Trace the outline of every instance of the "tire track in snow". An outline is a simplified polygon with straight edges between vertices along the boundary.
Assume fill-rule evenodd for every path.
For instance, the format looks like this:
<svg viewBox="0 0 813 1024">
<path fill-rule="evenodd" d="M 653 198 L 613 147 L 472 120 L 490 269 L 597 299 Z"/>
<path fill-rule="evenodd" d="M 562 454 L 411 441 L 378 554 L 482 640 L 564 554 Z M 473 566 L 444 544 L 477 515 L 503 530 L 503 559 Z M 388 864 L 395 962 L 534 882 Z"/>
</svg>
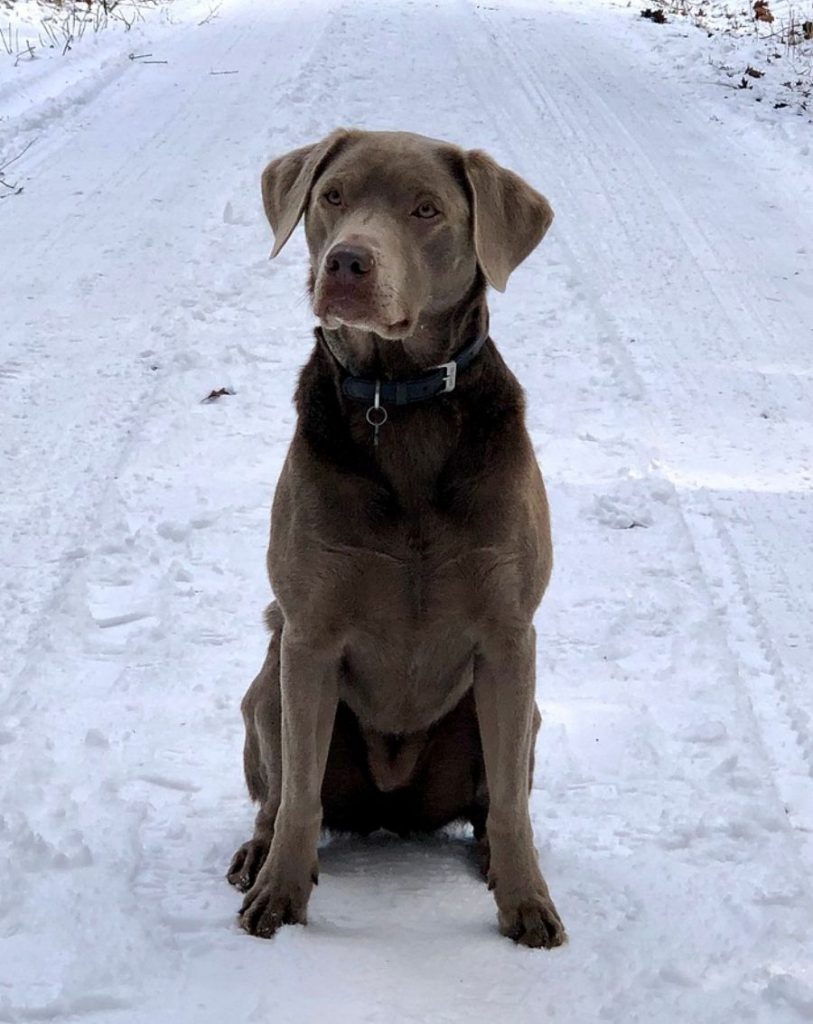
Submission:
<svg viewBox="0 0 813 1024">
<path fill-rule="evenodd" d="M 177 871 L 185 834 L 166 807 L 174 795 L 154 797 L 156 773 L 148 770 L 161 740 L 171 768 L 177 709 L 165 713 L 154 691 L 173 663 L 174 647 L 153 624 L 137 637 L 132 627 L 103 630 L 104 610 L 93 620 L 96 602 L 146 599 L 163 615 L 168 596 L 181 623 L 189 602 L 161 590 L 162 572 L 173 574 L 154 522 L 133 520 L 133 494 L 165 495 L 165 480 L 130 472 L 151 451 L 156 422 L 176 442 L 172 416 L 195 416 L 204 385 L 183 375 L 207 377 L 206 346 L 222 351 L 237 342 L 210 335 L 237 300 L 221 280 L 217 258 L 228 235 L 232 265 L 248 278 L 257 270 L 245 267 L 245 236 L 226 214 L 220 194 L 245 193 L 258 208 L 256 170 L 269 153 L 255 105 L 246 101 L 234 110 L 221 93 L 236 83 L 207 76 L 211 61 L 238 52 L 245 64 L 237 97 L 283 88 L 318 44 L 322 31 L 287 13 L 274 19 L 264 4 L 243 3 L 234 19 L 223 11 L 215 35 L 182 24 L 164 37 L 174 53 L 173 89 L 134 73 L 104 83 L 81 113 L 81 127 L 74 136 L 55 126 L 37 158 L 39 192 L 62 196 L 71 183 L 83 190 L 73 203 L 49 205 L 30 190 L 22 197 L 27 231 L 0 233 L 0 246 L 19 286 L 19 302 L 36 297 L 36 312 L 22 320 L 19 307 L 0 310 L 0 336 L 9 353 L 1 383 L 6 423 L 0 446 L 5 537 L 11 557 L 0 568 L 0 606 L 9 625 L 0 698 L 3 773 L 0 830 L 4 882 L 0 914 L 5 956 L 25 967 L 0 997 L 0 1018 L 17 1020 L 130 1007 L 155 973 L 180 969 L 176 930 L 165 917 L 148 909 L 162 866 Z M 186 891 L 200 889 L 209 864 L 185 872 Z M 46 936 L 52 956 L 40 956 L 40 936 Z M 105 281 L 91 280 L 90 267 L 104 269 Z M 180 477 L 188 452 L 181 452 L 174 467 Z M 186 679 L 181 693 L 187 706 L 192 688 Z M 105 724 L 104 731 L 86 729 L 88 720 Z M 218 117 L 212 117 L 211 94 L 218 96 Z M 133 692 L 146 678 L 151 692 Z"/>
<path fill-rule="evenodd" d="M 205 104 L 195 98 L 219 80 L 206 77 L 213 58 L 201 38 L 216 44 L 218 54 L 244 51 L 259 87 L 273 91 L 295 72 L 321 37 L 320 31 L 303 37 L 298 20 L 280 21 L 271 47 L 244 22 L 229 41 L 180 25 L 174 48 L 176 88 L 170 92 L 154 77 L 147 85 L 137 73 L 105 81 L 84 113 L 87 121 L 76 135 L 59 133 L 55 151 L 41 167 L 43 184 L 70 179 L 82 188 L 69 215 L 55 223 L 49 207 L 29 189 L 25 237 L 7 235 L 17 288 L 37 296 L 37 314 L 22 324 L 14 318 L 6 331 L 0 309 L 0 333 L 10 357 L 6 365 L 27 367 L 23 389 L 4 384 L 7 423 L 0 465 L 9 484 L 5 497 L 6 536 L 13 543 L 13 561 L 0 581 L 0 608 L 18 624 L 5 652 L 9 697 L 15 705 L 25 696 L 25 682 L 47 641 L 48 623 L 86 554 L 106 501 L 131 453 L 142 443 L 140 431 L 165 384 L 163 370 L 183 362 L 195 320 L 177 309 L 177 277 L 207 242 L 192 224 L 201 211 L 194 194 L 210 186 L 214 164 L 222 177 L 232 159 L 223 147 L 216 163 L 209 155 L 225 133 L 219 124 L 200 124 Z M 111 110 L 131 125 L 125 145 L 107 145 Z M 190 116 L 197 119 L 198 160 L 177 158 L 188 137 Z M 42 561 L 51 567 L 49 585 L 31 587 Z M 102 241 L 92 229 L 95 222 L 113 226 Z M 180 224 L 173 208 L 179 202 L 186 211 L 187 224 Z M 190 187 L 190 167 L 206 168 Z M 189 283 L 199 302 L 201 283 Z M 140 275 L 142 283 L 136 291 L 128 283 Z M 227 131 L 234 130 L 238 118 L 231 116 Z M 277 59 L 269 72 L 264 58 Z M 249 112 L 242 112 L 248 137 Z M 85 258 L 89 273 L 76 264 Z"/>
<path fill-rule="evenodd" d="M 538 46 L 535 59 L 544 66 L 557 91 L 543 104 L 534 84 L 534 71 L 522 59 L 534 41 L 527 36 L 506 40 L 504 50 L 493 41 L 489 46 L 477 31 L 458 24 L 449 36 L 449 49 L 457 48 L 460 70 L 471 84 L 474 110 L 481 110 L 482 126 L 499 139 L 497 154 L 534 182 L 540 182 L 560 214 L 553 240 L 591 306 L 601 342 L 606 346 L 620 422 L 626 422 L 633 449 L 625 455 L 641 475 L 633 494 L 639 509 L 647 490 L 678 518 L 668 543 L 675 544 L 665 567 L 648 566 L 644 557 L 639 568 L 650 576 L 652 606 L 646 614 L 655 620 L 653 627 L 665 629 L 674 636 L 675 654 L 667 677 L 653 664 L 653 682 L 658 681 L 648 709 L 646 704 L 618 722 L 633 747 L 641 742 L 640 734 L 650 731 L 652 743 L 664 745 L 665 737 L 652 720 L 652 711 L 662 724 L 670 719 L 687 723 L 670 737 L 666 755 L 676 765 L 687 766 L 678 775 L 695 790 L 692 799 L 679 790 L 674 810 L 679 827 L 670 830 L 670 777 L 654 774 L 652 783 L 627 777 L 614 764 L 604 778 L 627 790 L 627 797 L 635 803 L 628 830 L 633 834 L 647 819 L 647 800 L 653 787 L 661 786 L 660 823 L 656 814 L 651 841 L 664 845 L 690 864 L 697 864 L 697 835 L 730 837 L 732 844 L 710 843 L 702 856 L 702 875 L 688 876 L 694 890 L 693 928 L 705 928 L 707 941 L 721 926 L 712 908 L 718 905 L 716 890 L 700 893 L 716 862 L 740 856 L 747 860 L 749 843 L 761 832 L 778 836 L 776 844 L 769 843 L 771 864 L 781 864 L 794 893 L 760 894 L 758 886 L 752 902 L 775 901 L 791 907 L 797 899 L 808 905 L 802 882 L 805 874 L 774 783 L 764 781 L 771 761 L 764 748 L 764 735 L 738 679 L 737 662 L 729 647 L 677 488 L 662 468 L 658 414 L 673 416 L 664 396 L 651 388 L 651 373 L 658 367 L 656 355 L 624 342 L 628 333 L 619 321 L 619 309 L 625 309 L 619 290 L 607 287 L 619 261 L 618 238 L 632 245 L 641 241 L 640 223 L 626 224 L 623 204 L 610 197 L 600 211 L 612 225 L 613 244 L 605 244 L 606 236 L 590 237 L 588 250 L 584 238 L 592 219 L 582 193 L 601 200 L 613 179 L 613 150 L 606 165 L 591 151 L 586 113 L 566 109 L 580 95 L 559 72 L 557 56 L 548 61 L 548 46 Z M 614 1020 L 636 1005 L 642 989 L 651 991 L 651 982 L 644 967 L 630 976 L 630 963 L 616 970 L 608 969 L 601 1003 L 591 1004 L 593 1011 Z M 690 995 L 695 982 L 693 970 L 705 971 L 703 953 L 687 974 L 676 962 L 660 961 L 660 953 L 653 954 L 653 965 L 662 962 L 661 977 L 681 986 L 684 1012 L 690 1020 L 709 1013 L 709 1019 L 719 1019 L 708 1004 L 701 1005 Z M 670 582 L 686 586 L 703 621 L 693 622 L 691 613 L 657 625 L 659 593 Z M 558 53 L 570 54 L 565 19 L 559 16 L 561 34 L 543 18 L 542 23 Z M 775 1020 L 771 987 L 764 978 L 755 983 L 766 1019 Z M 581 716 L 590 721 L 590 705 L 579 705 L 577 686 L 567 687 L 574 698 L 570 730 L 579 737 L 576 719 Z M 635 624 L 628 609 L 620 613 L 622 648 L 625 642 L 635 644 Z M 701 749 L 718 750 L 722 759 L 708 778 Z M 553 765 L 554 796 L 567 808 L 555 776 L 568 763 L 561 753 Z M 650 907 L 668 900 L 669 883 L 650 893 Z M 609 437 L 605 448 L 610 466 L 615 464 L 620 439 Z M 510 22 L 509 10 L 479 14 L 481 20 Z M 548 756 L 545 752 L 556 735 L 541 735 L 542 771 Z M 589 488 L 592 469 L 587 459 L 582 477 Z M 627 187 L 617 190 L 628 202 L 637 191 Z M 664 1020 L 678 1013 L 676 1000 L 671 1009 L 663 1006 Z M 725 791 L 743 793 L 741 804 L 728 798 Z M 612 615 L 612 597 L 600 614 L 607 619 Z M 555 513 L 557 502 L 562 500 L 555 482 L 552 496 Z M 658 210 L 644 209 L 638 217 L 651 215 L 655 224 Z M 597 800 L 591 810 L 602 821 L 602 808 Z M 601 144 L 606 124 L 594 125 Z M 568 838 L 572 849 L 579 829 L 571 829 Z M 549 138 L 556 162 L 544 153 Z M 612 786 L 609 786 L 607 812 L 612 813 Z M 610 394 L 599 394 L 598 402 L 612 403 Z M 711 915 L 707 918 L 696 901 L 702 900 Z M 646 580 L 638 580 L 639 594 L 647 589 Z M 692 715 L 719 715 L 708 722 Z M 705 673 L 696 668 L 701 658 L 708 668 Z M 688 657 L 684 683 L 681 658 Z M 710 808 L 695 819 L 694 808 Z M 634 887 L 639 900 L 643 876 Z M 582 358 L 590 360 L 589 348 L 585 343 Z M 662 528 L 668 514 L 656 514 Z M 723 1013 L 736 1015 L 732 1002 Z M 722 944 L 727 942 L 724 929 L 718 933 Z M 565 540 L 555 528 L 554 542 Z M 561 114 L 556 109 L 556 99 L 563 100 Z M 574 628 L 566 620 L 560 624 L 567 631 Z M 614 590 L 623 580 L 609 580 Z M 692 642 L 692 631 L 698 631 L 698 642 Z M 580 117 L 585 125 L 584 134 L 578 127 Z M 692 952 L 681 963 L 692 963 Z M 664 954 L 672 941 L 664 939 Z M 562 573 L 563 561 L 560 557 L 557 572 Z M 680 573 L 671 582 L 669 571 Z M 646 917 L 648 906 L 637 912 Z M 602 585 L 600 572 L 594 586 Z M 655 1006 L 646 1009 L 657 1017 Z M 640 514 L 632 505 L 633 519 Z M 624 831 L 615 832 L 617 843 Z M 584 283 L 585 270 L 592 279 Z M 651 308 L 640 319 L 652 316 Z M 760 792 L 753 800 L 746 794 Z"/>
<path fill-rule="evenodd" d="M 802 686 L 802 680 L 791 678 L 751 588 L 750 581 L 728 527 L 711 500 L 697 497 L 687 515 L 695 545 L 711 587 L 716 608 L 727 633 L 727 642 L 739 665 L 737 679 L 747 687 L 754 713 L 760 721 L 765 737 L 765 748 L 790 820 L 801 836 L 808 859 L 813 858 L 813 744 L 810 719 L 806 711 L 792 699 L 794 691 Z M 785 606 L 788 622 L 798 621 L 798 609 Z M 763 546 L 763 537 L 759 542 L 752 536 L 753 550 Z"/>
<path fill-rule="evenodd" d="M 479 15 L 502 55 L 503 63 L 521 71 L 517 78 L 532 107 L 544 111 L 573 147 L 573 163 L 585 171 L 595 192 L 611 191 L 601 215 L 613 219 L 613 234 L 634 251 L 644 246 L 656 249 L 649 265 L 657 269 L 668 265 L 668 255 L 676 239 L 685 247 L 692 269 L 685 276 L 703 281 L 714 300 L 710 338 L 719 347 L 721 363 L 732 357 L 730 351 L 723 356 L 721 336 L 740 357 L 746 356 L 761 337 L 770 350 L 781 349 L 784 339 L 801 337 L 799 317 L 794 310 L 777 314 L 777 324 L 764 319 L 751 297 L 757 289 L 744 290 L 731 273 L 712 273 L 712 268 L 727 267 L 701 226 L 663 182 L 643 148 L 612 110 L 564 57 L 533 49 L 534 40 L 505 28 L 504 13 Z M 663 429 L 652 419 L 653 457 L 680 508 L 688 539 L 696 551 L 706 578 L 705 586 L 717 610 L 722 639 L 739 668 L 730 682 L 747 684 L 751 713 L 760 733 L 767 762 L 774 767 L 777 788 L 808 855 L 813 845 L 813 763 L 807 731 L 810 718 L 796 698 L 801 684 L 787 671 L 767 628 L 725 521 L 725 514 L 701 488 L 688 493 L 670 471 L 670 459 L 661 449 Z M 636 346 L 628 356 L 620 327 L 609 333 L 622 365 L 634 374 L 636 388 L 654 397 L 648 403 L 667 416 L 676 434 L 686 433 L 687 424 L 673 404 L 674 396 L 655 380 L 663 371 L 661 363 Z M 666 333 L 659 335 L 673 351 L 665 381 L 676 381 L 686 396 L 703 394 L 691 365 Z M 648 201 L 635 209 L 622 209 L 611 194 L 616 180 L 619 195 L 631 194 L 619 184 L 625 179 L 637 178 Z M 730 591 L 728 601 L 737 603 L 743 613 L 734 617 L 707 582 L 715 566 L 726 566 Z M 599 265 L 602 284 L 607 285 L 614 273 L 615 253 L 599 244 L 593 250 L 593 266 Z M 669 241 L 668 247 L 647 228 L 647 223 L 671 223 L 673 230 L 662 233 Z M 760 672 L 747 663 L 752 650 L 765 652 Z M 557 82 L 556 96 L 550 94 L 537 68 L 544 64 L 546 77 Z M 715 523 L 712 535 L 697 526 L 705 514 Z M 609 147 L 607 140 L 615 135 L 625 140 L 625 147 Z M 751 524 L 751 551 L 759 551 L 766 533 L 756 542 Z M 793 392 L 805 390 L 798 376 L 790 381 Z M 803 636 L 809 627 L 799 620 L 796 636 Z M 771 450 L 762 453 L 765 469 L 769 471 Z M 740 391 L 740 404 L 750 406 L 750 395 Z M 588 127 L 604 121 L 605 130 L 590 132 Z M 780 567 L 788 551 L 775 549 Z M 569 53 L 568 45 L 558 45 L 557 54 Z M 626 147 L 626 168 L 618 154 Z M 597 297 L 597 305 L 604 307 L 608 300 Z M 805 608 L 805 594 L 795 607 Z M 582 223 L 591 223 L 587 209 Z M 662 217 L 653 216 L 653 207 L 660 210 Z M 800 615 L 787 608 L 792 620 Z M 607 122 L 613 125 L 614 133 L 606 131 Z M 772 696 L 764 691 L 768 681 Z"/>
</svg>

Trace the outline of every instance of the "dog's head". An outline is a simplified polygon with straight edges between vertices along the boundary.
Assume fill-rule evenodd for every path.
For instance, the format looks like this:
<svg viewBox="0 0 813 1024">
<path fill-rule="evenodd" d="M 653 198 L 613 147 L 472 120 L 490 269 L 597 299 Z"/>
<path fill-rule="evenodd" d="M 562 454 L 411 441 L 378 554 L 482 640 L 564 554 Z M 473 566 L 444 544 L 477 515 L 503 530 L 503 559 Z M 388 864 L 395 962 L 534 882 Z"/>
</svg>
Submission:
<svg viewBox="0 0 813 1024">
<path fill-rule="evenodd" d="M 311 264 L 311 288 L 314 312 L 328 330 L 345 325 L 391 339 L 409 338 L 422 316 L 442 314 L 453 308 L 472 288 L 479 269 L 491 286 L 504 291 L 509 275 L 540 242 L 554 218 L 548 201 L 512 172 L 501 167 L 482 151 L 465 151 L 453 145 L 409 133 L 338 130 L 323 140 L 273 160 L 262 173 L 263 205 L 276 237 L 272 257 L 279 253 L 304 213 Z"/>
</svg>

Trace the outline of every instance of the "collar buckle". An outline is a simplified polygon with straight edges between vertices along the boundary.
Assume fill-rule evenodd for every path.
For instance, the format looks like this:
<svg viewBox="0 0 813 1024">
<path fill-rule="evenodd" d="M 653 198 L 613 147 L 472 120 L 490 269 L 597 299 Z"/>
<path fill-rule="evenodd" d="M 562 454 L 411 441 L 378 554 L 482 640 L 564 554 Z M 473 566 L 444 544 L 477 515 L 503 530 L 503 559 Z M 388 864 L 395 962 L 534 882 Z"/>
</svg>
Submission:
<svg viewBox="0 0 813 1024">
<path fill-rule="evenodd" d="M 434 367 L 434 369 L 439 369 L 444 371 L 445 375 L 443 382 L 444 386 L 440 394 L 448 393 L 454 390 L 456 385 L 457 369 L 457 362 L 454 360 Z"/>
</svg>

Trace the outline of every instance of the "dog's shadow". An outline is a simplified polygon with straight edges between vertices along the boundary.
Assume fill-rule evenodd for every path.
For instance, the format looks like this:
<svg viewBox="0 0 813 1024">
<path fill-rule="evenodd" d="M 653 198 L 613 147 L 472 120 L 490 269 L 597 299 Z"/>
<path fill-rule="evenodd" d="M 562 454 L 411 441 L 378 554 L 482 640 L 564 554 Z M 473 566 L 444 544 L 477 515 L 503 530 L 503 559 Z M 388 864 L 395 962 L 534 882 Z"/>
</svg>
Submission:
<svg viewBox="0 0 813 1024">
<path fill-rule="evenodd" d="M 388 884 L 396 877 L 400 887 L 410 888 L 412 883 L 426 884 L 427 877 L 451 874 L 483 880 L 477 854 L 477 845 L 469 829 L 461 826 L 447 828 L 431 834 L 416 834 L 405 838 L 384 830 L 378 830 L 366 836 L 327 832 L 322 837 L 319 849 L 320 870 L 324 875 L 350 879 L 356 876 L 363 876 L 367 884 L 375 877 Z"/>
<path fill-rule="evenodd" d="M 427 934 L 427 921 L 432 921 L 431 933 L 434 937 L 467 934 L 480 937 L 488 932 L 490 919 L 483 902 L 487 892 L 479 866 L 476 843 L 469 830 L 453 826 L 435 833 L 404 838 L 382 829 L 367 836 L 327 833 L 322 838 L 319 850 L 320 874 L 324 887 L 320 884 L 312 919 L 313 931 L 335 938 L 379 934 L 391 945 L 396 933 L 408 946 Z M 397 933 L 392 930 L 397 921 Z"/>
</svg>

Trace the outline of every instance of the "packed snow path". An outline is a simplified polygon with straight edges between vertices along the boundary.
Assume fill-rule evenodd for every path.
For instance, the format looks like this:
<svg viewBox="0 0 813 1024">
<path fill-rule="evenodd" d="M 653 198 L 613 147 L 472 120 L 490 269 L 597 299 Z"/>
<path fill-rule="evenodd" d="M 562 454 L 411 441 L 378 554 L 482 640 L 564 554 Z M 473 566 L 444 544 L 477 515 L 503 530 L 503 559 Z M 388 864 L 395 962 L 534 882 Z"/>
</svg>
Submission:
<svg viewBox="0 0 813 1024">
<path fill-rule="evenodd" d="M 119 1024 L 246 1022 L 608 1022 L 789 1024 L 812 1019 L 813 665 L 813 329 L 813 162 L 678 74 L 628 10 L 582 1 L 319 4 L 226 0 L 213 17 L 182 3 L 175 25 L 152 20 L 126 37 L 86 41 L 64 60 L 0 71 L 0 153 L 7 158 L 34 141 L 13 167 L 25 190 L 0 202 L 0 517 L 0 602 L 4 637 L 0 732 L 0 1021 L 101 1021 Z M 302 238 L 269 265 L 270 234 L 259 207 L 258 175 L 266 160 L 342 125 L 408 129 L 486 149 L 549 195 L 557 215 L 551 235 L 493 303 L 493 335 L 528 391 L 529 420 L 553 504 L 556 573 L 538 620 L 541 729 L 532 807 L 541 862 L 570 934 L 569 946 L 550 953 L 521 950 L 497 935 L 493 900 L 476 877 L 465 836 L 404 843 L 387 836 L 327 843 L 307 929 L 286 927 L 272 942 L 250 939 L 234 925 L 240 897 L 222 878 L 233 851 L 250 833 L 253 815 L 241 779 L 239 698 L 263 659 L 264 554 L 270 498 L 294 421 L 290 394 L 311 342 Z M 165 65 L 128 60 L 135 44 Z M 235 392 L 207 405 L 200 400 L 222 386 Z"/>
</svg>

